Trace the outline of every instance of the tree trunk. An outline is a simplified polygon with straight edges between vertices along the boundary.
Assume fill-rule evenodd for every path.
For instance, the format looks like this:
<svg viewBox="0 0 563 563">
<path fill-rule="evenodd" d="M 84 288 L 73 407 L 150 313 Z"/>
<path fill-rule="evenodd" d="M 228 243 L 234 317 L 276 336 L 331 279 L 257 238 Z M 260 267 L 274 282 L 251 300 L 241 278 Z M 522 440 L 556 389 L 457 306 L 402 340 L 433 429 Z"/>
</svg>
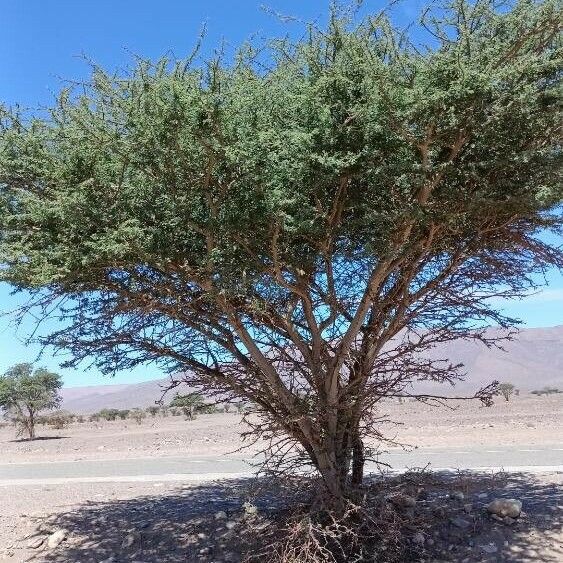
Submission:
<svg viewBox="0 0 563 563">
<path fill-rule="evenodd" d="M 28 419 L 27 428 L 29 435 L 29 439 L 34 441 L 35 437 L 35 425 L 34 414 L 32 410 L 29 410 L 29 415 Z"/>
<path fill-rule="evenodd" d="M 359 487 L 363 482 L 365 459 L 364 445 L 362 440 L 358 435 L 355 439 L 353 446 L 352 463 L 351 486 L 355 488 Z"/>
</svg>

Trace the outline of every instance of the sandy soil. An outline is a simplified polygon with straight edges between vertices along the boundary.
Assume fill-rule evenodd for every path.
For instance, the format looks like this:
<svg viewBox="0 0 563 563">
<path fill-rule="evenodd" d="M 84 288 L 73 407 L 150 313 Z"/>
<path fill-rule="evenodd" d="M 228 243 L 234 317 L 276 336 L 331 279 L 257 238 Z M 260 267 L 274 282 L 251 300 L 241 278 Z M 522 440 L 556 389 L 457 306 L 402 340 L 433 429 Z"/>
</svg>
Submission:
<svg viewBox="0 0 563 563">
<path fill-rule="evenodd" d="M 15 440 L 13 427 L 0 428 L 0 442 L 2 449 L 2 463 L 34 461 L 54 461 L 88 459 L 108 459 L 128 457 L 159 456 L 185 454 L 203 455 L 226 454 L 244 446 L 239 434 L 247 429 L 236 413 L 201 415 L 194 421 L 185 421 L 183 417 L 147 418 L 139 425 L 132 421 L 122 421 L 74 424 L 62 430 L 53 430 L 47 427 L 39 427 L 38 436 L 50 439 L 31 442 Z M 463 402 L 452 403 L 453 410 L 411 402 L 400 404 L 391 401 L 383 404 L 380 413 L 388 416 L 390 422 L 384 423 L 382 430 L 385 435 L 405 444 L 423 447 L 445 447 L 499 445 L 546 445 L 560 443 L 563 435 L 563 394 L 544 397 L 529 395 L 514 398 L 509 402 L 498 400 L 492 407 L 484 408 L 475 403 Z"/>
</svg>

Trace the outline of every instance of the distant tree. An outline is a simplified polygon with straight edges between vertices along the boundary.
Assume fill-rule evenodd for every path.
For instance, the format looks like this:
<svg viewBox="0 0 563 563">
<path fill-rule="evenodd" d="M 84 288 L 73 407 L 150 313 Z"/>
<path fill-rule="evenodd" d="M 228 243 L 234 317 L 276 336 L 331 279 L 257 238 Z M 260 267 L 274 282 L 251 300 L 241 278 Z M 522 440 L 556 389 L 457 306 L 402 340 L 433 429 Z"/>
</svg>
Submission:
<svg viewBox="0 0 563 563">
<path fill-rule="evenodd" d="M 196 414 L 203 411 L 206 407 L 203 397 L 197 393 L 190 393 L 185 395 L 176 394 L 176 395 L 169 405 L 172 407 L 177 407 L 181 409 L 187 419 L 192 420 L 196 418 Z"/>
<path fill-rule="evenodd" d="M 509 401 L 511 396 L 516 393 L 517 389 L 514 385 L 508 382 L 503 382 L 505 383 L 500 383 L 498 387 L 499 393 L 504 397 L 506 401 Z"/>
<path fill-rule="evenodd" d="M 150 406 L 146 408 L 146 412 L 152 417 L 155 418 L 159 411 L 159 407 L 155 406 Z"/>
<path fill-rule="evenodd" d="M 31 363 L 21 363 L 10 368 L 0 379 L 0 406 L 22 432 L 26 434 L 31 441 L 35 438 L 36 417 L 41 411 L 50 410 L 58 407 L 61 400 L 59 391 L 62 386 L 62 381 L 60 376 L 43 368 L 34 369 Z"/>
<path fill-rule="evenodd" d="M 140 425 L 145 418 L 146 418 L 147 414 L 143 409 L 139 408 L 135 408 L 130 411 L 128 411 L 130 418 L 134 420 Z"/>
<path fill-rule="evenodd" d="M 122 420 L 126 420 L 129 416 L 131 412 L 129 409 L 122 409 L 118 411 L 118 415 L 117 416 Z"/>
<path fill-rule="evenodd" d="M 115 421 L 120 415 L 120 410 L 118 409 L 109 409 L 103 408 L 105 409 L 100 410 L 98 414 L 101 419 L 108 421 Z"/>
<path fill-rule="evenodd" d="M 67 411 L 57 411 L 45 416 L 44 419 L 44 423 L 55 429 L 61 429 L 65 428 L 70 425 L 74 421 L 76 417 L 71 413 Z"/>
</svg>

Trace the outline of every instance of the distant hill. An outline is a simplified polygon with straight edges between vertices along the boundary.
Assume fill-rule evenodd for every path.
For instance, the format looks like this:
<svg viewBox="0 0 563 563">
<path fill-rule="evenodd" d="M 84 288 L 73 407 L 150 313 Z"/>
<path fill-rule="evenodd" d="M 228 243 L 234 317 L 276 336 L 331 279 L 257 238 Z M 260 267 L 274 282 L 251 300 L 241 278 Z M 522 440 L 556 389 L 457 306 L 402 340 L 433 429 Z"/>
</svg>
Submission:
<svg viewBox="0 0 563 563">
<path fill-rule="evenodd" d="M 464 381 L 458 383 L 455 388 L 426 383 L 421 386 L 425 392 L 438 392 L 448 394 L 469 393 L 495 380 L 511 382 L 524 393 L 548 385 L 563 388 L 563 325 L 549 328 L 522 329 L 515 340 L 504 344 L 505 351 L 494 348 L 489 349 L 480 344 L 461 341 L 448 343 L 435 349 L 431 355 L 436 358 L 449 358 L 453 363 L 462 362 L 468 375 Z M 168 382 L 168 378 L 136 384 L 123 384 L 68 388 L 62 389 L 63 401 L 63 408 L 73 412 L 82 413 L 94 412 L 103 408 L 122 408 L 145 407 L 152 405 L 160 398 Z"/>
<path fill-rule="evenodd" d="M 62 389 L 63 402 L 61 408 L 75 413 L 92 413 L 104 408 L 112 408 L 129 409 L 137 407 L 147 407 L 155 404 L 161 397 L 169 382 L 168 378 L 133 384 L 114 384 L 66 388 Z M 176 391 L 186 392 L 190 389 L 186 386 L 177 388 L 167 396 L 166 402 L 171 401 Z"/>
</svg>

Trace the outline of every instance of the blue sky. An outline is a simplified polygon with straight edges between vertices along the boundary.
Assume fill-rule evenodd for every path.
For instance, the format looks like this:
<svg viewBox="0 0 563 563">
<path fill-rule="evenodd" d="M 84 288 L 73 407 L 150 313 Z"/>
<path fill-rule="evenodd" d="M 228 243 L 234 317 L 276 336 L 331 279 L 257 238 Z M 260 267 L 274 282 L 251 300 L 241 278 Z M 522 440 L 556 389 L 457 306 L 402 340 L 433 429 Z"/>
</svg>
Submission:
<svg viewBox="0 0 563 563">
<path fill-rule="evenodd" d="M 180 58 L 191 51 L 204 23 L 207 29 L 204 50 L 212 50 L 222 41 L 232 47 L 255 35 L 266 37 L 299 32 L 299 23 L 283 23 L 261 7 L 265 4 L 273 11 L 308 21 L 322 21 L 329 2 L 318 0 L 237 0 L 171 0 L 126 2 L 115 0 L 0 0 L 1 15 L 0 20 L 0 101 L 33 109 L 51 104 L 55 93 L 61 89 L 65 79 L 78 80 L 87 78 L 89 69 L 82 55 L 109 69 L 120 69 L 130 64 L 134 55 L 153 59 L 170 52 Z M 563 323 L 563 277 L 560 272 L 553 271 L 548 274 L 549 287 L 523 301 L 507 306 L 506 311 L 523 319 L 527 326 L 550 326 Z M 17 333 L 6 318 L 0 318 L 0 373 L 14 363 L 33 360 L 38 352 L 38 348 L 25 346 L 23 339 L 33 326 L 29 323 Z M 128 373 L 120 373 L 113 381 L 91 370 L 60 370 L 67 386 L 85 385 L 105 383 L 122 383 L 153 379 L 160 374 L 154 367 L 147 366 Z M 396 21 L 406 24 L 415 17 L 424 0 L 405 0 L 396 11 Z M 8 287 L 0 284 L 0 312 L 14 308 L 16 301 Z M 388 2 L 366 0 L 362 10 L 375 12 Z M 42 364 L 54 369 L 58 368 L 58 359 L 47 353 L 41 359 Z"/>
</svg>

